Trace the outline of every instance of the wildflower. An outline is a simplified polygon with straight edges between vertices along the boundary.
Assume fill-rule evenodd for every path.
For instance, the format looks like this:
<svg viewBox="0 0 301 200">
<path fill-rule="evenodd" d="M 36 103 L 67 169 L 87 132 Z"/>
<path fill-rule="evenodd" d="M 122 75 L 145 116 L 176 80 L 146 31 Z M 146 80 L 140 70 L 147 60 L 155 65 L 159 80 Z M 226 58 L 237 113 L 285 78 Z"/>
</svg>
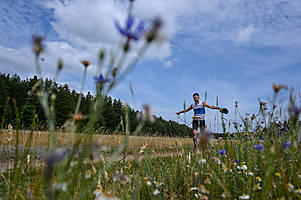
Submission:
<svg viewBox="0 0 301 200">
<path fill-rule="evenodd" d="M 239 199 L 249 199 L 251 197 L 247 194 L 242 194 L 242 196 L 239 196 Z"/>
<path fill-rule="evenodd" d="M 149 41 L 149 43 L 156 39 L 158 39 L 160 35 L 159 32 L 159 31 L 163 24 L 162 20 L 160 18 L 156 18 L 153 22 L 152 27 L 148 32 L 146 35 L 146 39 L 148 43 Z"/>
<path fill-rule="evenodd" d="M 261 136 L 260 135 L 259 140 L 263 140 L 265 139 Z"/>
<path fill-rule="evenodd" d="M 209 142 L 210 144 L 210 142 L 212 138 L 212 133 L 210 131 L 203 129 L 201 129 L 198 141 L 198 144 L 200 149 L 205 147 Z"/>
<path fill-rule="evenodd" d="M 122 183 L 128 183 L 129 181 L 128 175 L 127 177 L 125 174 L 121 173 L 118 171 L 116 172 L 115 172 L 113 180 L 114 182 L 119 181 Z"/>
<path fill-rule="evenodd" d="M 154 183 L 156 187 L 161 187 L 159 186 L 163 185 L 163 182 L 158 182 L 154 181 Z"/>
<path fill-rule="evenodd" d="M 66 152 L 68 151 L 59 151 L 59 150 L 55 152 L 48 156 L 47 155 L 46 162 L 46 168 L 44 174 L 45 172 L 45 177 L 48 178 L 52 177 L 52 174 L 54 167 L 55 164 L 58 163 L 66 157 L 68 153 Z"/>
<path fill-rule="evenodd" d="M 273 88 L 275 93 L 277 93 L 282 89 L 287 89 L 287 86 L 283 85 L 277 85 L 273 83 Z"/>
<path fill-rule="evenodd" d="M 134 31 L 131 31 L 131 29 L 134 23 L 134 18 L 130 14 L 127 20 L 126 26 L 125 28 L 121 28 L 121 27 L 118 22 L 118 21 L 115 20 L 115 25 L 118 31 L 124 36 L 128 39 L 128 41 L 132 40 L 136 41 L 140 38 L 144 31 L 144 22 L 142 21 L 140 22 Z"/>
<path fill-rule="evenodd" d="M 200 189 L 201 193 L 205 194 L 209 194 L 209 190 L 207 190 L 203 184 L 199 186 L 199 191 Z"/>
<path fill-rule="evenodd" d="M 74 119 L 72 120 L 77 121 L 82 121 L 86 119 L 87 117 L 80 112 L 79 112 L 71 117 Z"/>
<path fill-rule="evenodd" d="M 199 188 L 197 187 L 191 187 L 190 190 L 193 191 L 199 190 Z"/>
<path fill-rule="evenodd" d="M 258 184 L 256 184 L 253 189 L 254 190 L 261 190 L 261 186 Z"/>
<path fill-rule="evenodd" d="M 89 61 L 85 60 L 81 61 L 81 62 L 84 66 L 86 68 L 90 65 Z"/>
<path fill-rule="evenodd" d="M 99 53 L 99 60 L 103 60 L 105 57 L 105 50 L 103 48 Z"/>
<path fill-rule="evenodd" d="M 240 164 L 241 163 L 237 160 L 234 160 L 235 165 L 236 164 Z"/>
<path fill-rule="evenodd" d="M 188 157 L 188 162 L 190 165 L 191 161 L 191 154 L 190 151 L 187 157 Z"/>
<path fill-rule="evenodd" d="M 147 181 L 146 184 L 147 186 L 151 186 L 153 184 L 149 181 Z"/>
<path fill-rule="evenodd" d="M 278 171 L 277 173 L 276 171 L 275 176 L 280 177 L 280 173 Z"/>
<path fill-rule="evenodd" d="M 204 182 L 206 184 L 211 184 L 211 180 L 208 178 L 206 178 Z"/>
<path fill-rule="evenodd" d="M 219 150 L 218 153 L 219 154 L 223 155 L 226 154 L 226 150 Z"/>
<path fill-rule="evenodd" d="M 264 145 L 260 144 L 262 145 L 256 144 L 258 145 L 254 145 L 253 148 L 257 150 L 263 151 L 264 149 Z"/>
<path fill-rule="evenodd" d="M 157 188 L 153 193 L 155 196 L 159 194 L 160 192 Z"/>
<path fill-rule="evenodd" d="M 286 142 L 286 143 L 282 145 L 282 147 L 283 149 L 287 149 L 291 147 L 291 143 L 290 142 Z"/>
<path fill-rule="evenodd" d="M 143 108 L 145 112 L 145 113 L 144 117 L 152 122 L 154 122 L 154 117 L 151 113 L 151 109 L 149 105 L 148 104 L 144 104 L 143 107 Z"/>
<path fill-rule="evenodd" d="M 301 194 L 301 188 L 299 188 L 295 190 L 295 193 L 300 194 Z"/>
<path fill-rule="evenodd" d="M 32 49 L 34 53 L 38 56 L 44 51 L 44 46 L 42 42 L 43 42 L 44 38 L 45 37 L 37 36 L 33 36 Z"/>
<path fill-rule="evenodd" d="M 239 125 L 237 122 L 233 122 L 234 127 L 237 129 Z"/>
<path fill-rule="evenodd" d="M 96 83 L 101 85 L 105 83 L 111 81 L 108 79 L 104 79 L 104 77 L 102 75 L 101 73 L 99 77 L 94 77 L 94 78 L 96 82 Z"/>
<path fill-rule="evenodd" d="M 199 163 L 204 164 L 206 164 L 206 160 L 205 159 L 201 159 L 200 161 L 199 159 Z"/>
<path fill-rule="evenodd" d="M 289 192 L 292 192 L 294 188 L 294 187 L 291 183 L 287 183 L 289 184 L 286 184 L 286 187 Z"/>
<path fill-rule="evenodd" d="M 27 154 L 27 163 L 29 166 L 30 160 L 30 154 Z"/>
<path fill-rule="evenodd" d="M 261 182 L 261 178 L 258 176 L 257 175 L 256 180 L 259 182 Z"/>
<path fill-rule="evenodd" d="M 266 104 L 268 103 L 264 102 L 259 102 L 261 112 L 263 109 L 266 109 Z"/>
<path fill-rule="evenodd" d="M 86 179 L 90 179 L 91 177 L 91 171 L 89 170 L 88 169 L 85 173 L 85 177 Z"/>
<path fill-rule="evenodd" d="M 67 188 L 67 184 L 65 183 L 54 183 L 53 186 L 55 190 L 63 190 L 61 191 L 66 192 Z"/>
<path fill-rule="evenodd" d="M 238 106 L 238 102 L 237 101 L 233 103 L 235 103 L 235 108 L 239 107 Z"/>
<path fill-rule="evenodd" d="M 247 175 L 251 176 L 255 175 L 251 172 L 248 172 Z"/>
<path fill-rule="evenodd" d="M 96 200 L 118 200 L 120 199 L 108 192 L 102 192 L 101 189 L 98 189 L 96 190 L 92 193 L 96 196 Z"/>
<path fill-rule="evenodd" d="M 213 159 L 217 164 L 221 164 L 221 162 L 219 158 L 213 157 Z"/>
<path fill-rule="evenodd" d="M 221 195 L 222 198 L 226 198 L 226 192 L 223 192 Z"/>
<path fill-rule="evenodd" d="M 60 71 L 63 67 L 63 62 L 61 58 L 59 58 L 57 66 L 58 66 L 58 70 Z"/>
<path fill-rule="evenodd" d="M 241 168 L 243 170 L 247 170 L 249 168 L 245 165 L 242 165 Z"/>
</svg>

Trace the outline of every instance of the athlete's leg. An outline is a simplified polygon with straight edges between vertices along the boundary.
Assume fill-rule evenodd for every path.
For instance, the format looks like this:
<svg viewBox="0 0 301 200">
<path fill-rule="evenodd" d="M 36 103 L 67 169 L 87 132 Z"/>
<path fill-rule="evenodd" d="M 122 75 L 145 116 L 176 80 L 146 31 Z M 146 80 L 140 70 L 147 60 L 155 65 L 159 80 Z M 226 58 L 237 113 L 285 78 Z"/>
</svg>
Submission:
<svg viewBox="0 0 301 200">
<path fill-rule="evenodd" d="M 193 140 L 194 146 L 194 150 L 196 150 L 197 146 L 197 130 L 194 129 L 193 132 Z"/>
<path fill-rule="evenodd" d="M 193 124 L 192 122 L 193 128 L 193 137 L 194 149 L 196 152 L 197 146 L 197 136 L 198 122 L 197 120 L 193 120 Z"/>
</svg>

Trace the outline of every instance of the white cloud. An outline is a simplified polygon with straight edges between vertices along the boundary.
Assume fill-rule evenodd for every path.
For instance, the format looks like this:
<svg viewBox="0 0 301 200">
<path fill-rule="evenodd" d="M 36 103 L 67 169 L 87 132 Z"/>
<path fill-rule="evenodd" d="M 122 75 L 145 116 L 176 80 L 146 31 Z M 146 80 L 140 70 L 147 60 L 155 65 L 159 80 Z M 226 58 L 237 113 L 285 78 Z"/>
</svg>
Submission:
<svg viewBox="0 0 301 200">
<path fill-rule="evenodd" d="M 59 58 L 63 59 L 64 66 L 59 77 L 58 83 L 67 83 L 74 89 L 79 89 L 82 76 L 84 69 L 83 64 L 82 66 L 81 61 L 86 59 L 91 61 L 92 65 L 88 67 L 88 76 L 94 76 L 96 71 L 96 56 L 97 50 L 92 48 L 84 50 L 80 50 L 72 47 L 66 43 L 62 42 L 45 42 L 45 52 L 42 53 L 40 63 L 43 77 L 54 78 L 57 68 L 57 63 Z M 31 77 L 35 74 L 37 74 L 37 70 L 34 61 L 34 55 L 31 48 L 14 49 L 10 48 L 6 48 L 0 45 L 0 71 L 7 74 L 11 74 L 16 73 L 22 77 L 20 78 L 27 78 Z"/>
<path fill-rule="evenodd" d="M 81 1 L 77 0 L 71 1 L 64 1 L 63 3 L 57 0 L 57 1 L 47 3 L 48 8 L 54 9 L 54 14 L 56 19 L 57 20 L 51 23 L 62 38 L 78 44 L 83 45 L 87 43 L 110 44 L 118 40 L 118 33 L 114 25 L 114 20 L 116 19 L 120 20 L 125 18 L 125 13 L 118 4 L 113 1 L 107 0 L 99 1 L 95 0 L 87 1 Z"/>
<path fill-rule="evenodd" d="M 241 43 L 249 41 L 249 40 L 254 32 L 255 32 L 255 29 L 253 25 L 251 25 L 246 28 L 239 31 L 238 34 L 236 41 L 238 42 L 242 42 Z"/>
</svg>

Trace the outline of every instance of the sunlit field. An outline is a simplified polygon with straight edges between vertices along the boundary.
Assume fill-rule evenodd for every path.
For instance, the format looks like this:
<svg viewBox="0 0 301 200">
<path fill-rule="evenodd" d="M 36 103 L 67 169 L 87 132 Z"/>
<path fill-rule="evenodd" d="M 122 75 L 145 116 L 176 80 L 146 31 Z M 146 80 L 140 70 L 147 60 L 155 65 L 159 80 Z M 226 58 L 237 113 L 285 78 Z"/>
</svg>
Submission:
<svg viewBox="0 0 301 200">
<path fill-rule="evenodd" d="M 135 24 L 132 12 L 134 1 L 130 1 L 127 15 L 124 26 L 115 20 L 115 26 L 121 37 L 120 43 L 111 49 L 100 49 L 97 59 L 97 75 L 94 79 L 95 85 L 95 94 L 86 99 L 83 93 L 88 69 L 91 64 L 87 59 L 80 62 L 84 68 L 84 72 L 79 93 L 73 92 L 72 101 L 66 97 L 69 93 L 68 86 L 59 87 L 56 82 L 64 65 L 63 58 L 58 60 L 53 82 L 43 79 L 42 70 L 45 37 L 33 36 L 32 48 L 37 76 L 29 81 L 35 81 L 30 87 L 23 106 L 8 95 L 1 106 L 0 110 L 3 114 L 0 118 L 0 199 L 94 199 L 98 200 L 121 199 L 184 199 L 277 199 L 282 200 L 301 199 L 301 151 L 300 106 L 301 96 L 296 96 L 295 90 L 284 85 L 273 84 L 270 102 L 258 101 L 258 113 L 241 115 L 239 111 L 239 102 L 234 103 L 235 121 L 228 120 L 225 116 L 228 112 L 227 108 L 214 107 L 220 111 L 218 120 L 223 131 L 218 136 L 207 129 L 199 130 L 197 138 L 197 148 L 194 149 L 190 124 L 180 124 L 170 120 L 165 122 L 162 117 L 158 118 L 151 113 L 151 105 L 143 104 L 143 111 L 134 111 L 127 103 L 123 104 L 119 101 L 113 101 L 107 96 L 132 70 L 151 45 L 164 39 L 160 31 L 164 20 L 156 17 L 148 26 L 141 22 Z M 287 100 L 283 103 L 283 97 L 278 94 L 283 91 L 287 92 Z M 130 83 L 131 96 L 135 99 L 135 93 Z M 134 46 L 139 39 L 140 47 Z M 63 113 L 64 106 L 69 113 Z M 55 110 L 60 106 L 61 110 Z M 108 107 L 106 101 L 110 102 Z"/>
<path fill-rule="evenodd" d="M 188 138 L 164 138 L 138 137 L 130 138 L 127 145 L 131 150 L 115 154 L 116 147 L 123 144 L 125 137 L 121 136 L 93 136 L 93 142 L 87 151 L 71 141 L 84 141 L 87 136 L 82 135 L 78 138 L 71 134 L 57 134 L 59 150 L 37 159 L 38 155 L 26 145 L 30 138 L 30 132 L 19 132 L 19 153 L 15 150 L 16 132 L 2 131 L 1 155 L 3 159 L 4 146 L 13 152 L 7 155 L 5 163 L 18 161 L 18 165 L 13 164 L 10 169 L 1 171 L 1 196 L 16 199 L 30 198 L 37 199 L 68 199 L 72 198 L 87 199 L 174 199 L 287 199 L 300 199 L 301 169 L 300 165 L 301 157 L 299 153 L 300 147 L 297 139 L 288 139 L 295 137 L 295 131 L 287 131 L 283 136 L 260 136 L 256 133 L 243 134 L 232 141 L 216 140 L 208 144 L 199 138 L 199 152 L 193 153 L 192 148 L 192 140 Z M 47 147 L 47 133 L 39 132 L 33 137 L 31 147 Z M 66 146 L 73 147 L 68 150 Z"/>
</svg>

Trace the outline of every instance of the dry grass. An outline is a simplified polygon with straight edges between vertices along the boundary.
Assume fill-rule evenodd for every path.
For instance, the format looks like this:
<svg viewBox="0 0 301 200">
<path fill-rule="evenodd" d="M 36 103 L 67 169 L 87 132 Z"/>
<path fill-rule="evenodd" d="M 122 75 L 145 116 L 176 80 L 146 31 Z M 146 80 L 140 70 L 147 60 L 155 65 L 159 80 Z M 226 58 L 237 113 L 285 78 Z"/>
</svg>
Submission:
<svg viewBox="0 0 301 200">
<path fill-rule="evenodd" d="M 191 138 L 181 138 L 159 137 L 132 136 L 130 136 L 129 148 L 142 147 L 140 146 L 146 145 L 152 148 L 177 147 L 181 147 L 189 145 L 193 145 Z M 107 146 L 119 146 L 124 140 L 125 136 L 121 135 L 93 135 L 93 140 L 101 142 L 102 145 Z M 82 140 L 88 135 L 82 134 L 62 133 L 58 133 L 54 136 L 56 136 L 57 146 L 69 146 L 73 145 L 77 136 Z M 43 146 L 47 145 L 49 134 L 48 132 L 35 131 L 33 134 L 32 145 L 30 146 Z M 11 136 L 8 130 L 2 130 L 0 135 L 1 135 L 0 145 L 15 145 L 16 139 L 16 134 L 15 130 Z M 30 134 L 29 131 L 19 131 L 19 145 L 24 146 Z M 10 140 L 9 142 L 9 138 L 13 138 Z"/>
</svg>

